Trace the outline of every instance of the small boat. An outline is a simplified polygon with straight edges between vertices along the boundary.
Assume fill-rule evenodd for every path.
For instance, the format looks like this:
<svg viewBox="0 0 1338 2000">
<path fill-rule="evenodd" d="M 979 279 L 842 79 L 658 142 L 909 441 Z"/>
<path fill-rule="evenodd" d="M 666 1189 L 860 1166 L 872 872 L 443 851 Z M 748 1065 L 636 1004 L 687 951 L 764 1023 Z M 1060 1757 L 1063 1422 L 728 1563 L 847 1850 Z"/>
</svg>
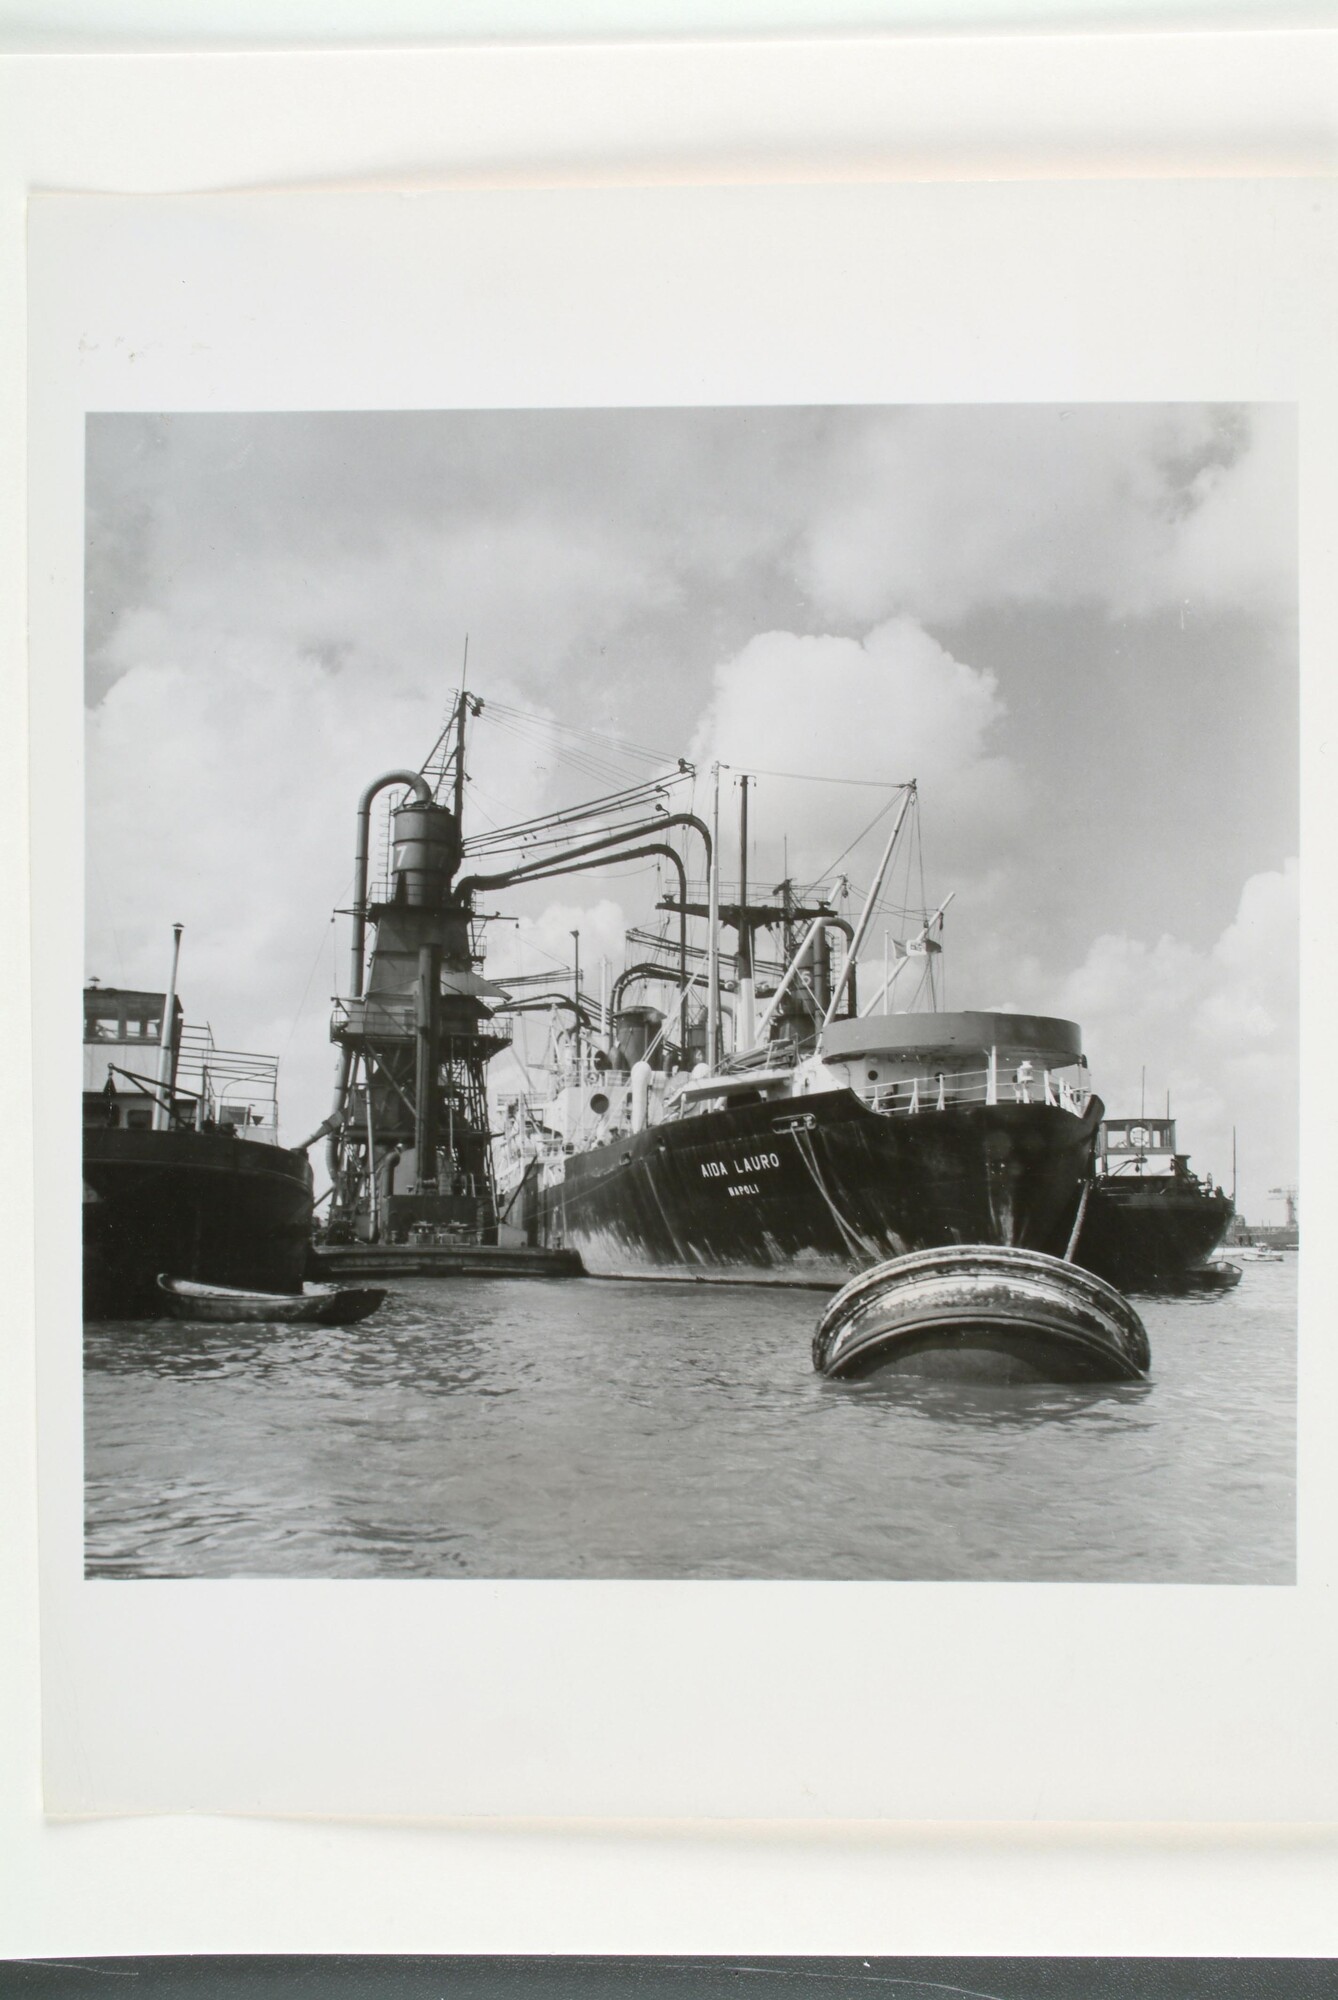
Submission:
<svg viewBox="0 0 1338 2000">
<path fill-rule="evenodd" d="M 1180 1289 L 1191 1291 L 1218 1291 L 1233 1288 L 1241 1283 L 1242 1273 L 1238 1264 L 1220 1256 L 1215 1256 L 1202 1265 L 1193 1267 L 1184 1273 Z"/>
<path fill-rule="evenodd" d="M 1284 1261 L 1283 1253 L 1268 1246 L 1247 1244 L 1232 1246 L 1231 1253 L 1232 1258 L 1237 1261 L 1280 1263 Z"/>
<path fill-rule="evenodd" d="M 164 1295 L 169 1313 L 177 1318 L 226 1323 L 255 1322 L 350 1324 L 366 1318 L 379 1308 L 388 1294 L 382 1289 L 307 1283 L 300 1293 L 266 1293 L 197 1283 L 160 1274 L 157 1280 L 158 1290 Z"/>
<path fill-rule="evenodd" d="M 965 1379 L 1004 1382 L 1144 1381 L 1150 1366 L 1149 1343 L 1138 1313 L 1110 1284 L 1066 1260 L 1009 1246 L 961 1245 L 917 1252 L 876 1265 L 852 1281 L 828 1304 L 813 1341 L 814 1368 L 828 1377 L 853 1378 L 888 1369 Z"/>
</svg>

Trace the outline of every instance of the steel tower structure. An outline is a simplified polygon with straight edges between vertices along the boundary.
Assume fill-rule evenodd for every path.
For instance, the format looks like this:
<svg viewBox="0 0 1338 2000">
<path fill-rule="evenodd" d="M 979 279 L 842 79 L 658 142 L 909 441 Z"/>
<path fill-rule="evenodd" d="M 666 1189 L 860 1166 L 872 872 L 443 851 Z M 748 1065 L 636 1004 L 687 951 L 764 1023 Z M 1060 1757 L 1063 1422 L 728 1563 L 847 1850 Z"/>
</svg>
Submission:
<svg viewBox="0 0 1338 2000">
<path fill-rule="evenodd" d="M 472 888 L 455 880 L 461 863 L 466 719 L 481 705 L 462 689 L 445 732 L 420 771 L 391 771 L 372 781 L 358 803 L 352 943 L 347 996 L 336 999 L 330 1034 L 340 1053 L 334 1104 L 325 1126 L 332 1183 L 327 1240 L 496 1240 L 496 1210 L 486 1090 L 486 1063 L 509 1042 L 509 1032 L 495 1022 L 491 1001 L 505 1000 L 503 990 L 480 976 Z M 371 804 L 380 792 L 405 787 L 410 795 L 391 807 L 389 876 L 378 900 L 368 892 Z"/>
</svg>

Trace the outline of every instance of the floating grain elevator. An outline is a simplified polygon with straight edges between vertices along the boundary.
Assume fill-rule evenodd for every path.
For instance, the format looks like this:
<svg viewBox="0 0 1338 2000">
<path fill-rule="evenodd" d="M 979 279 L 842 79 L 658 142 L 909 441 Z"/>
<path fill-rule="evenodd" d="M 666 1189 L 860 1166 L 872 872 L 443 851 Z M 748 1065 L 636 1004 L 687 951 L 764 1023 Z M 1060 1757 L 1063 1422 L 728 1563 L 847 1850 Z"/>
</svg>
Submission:
<svg viewBox="0 0 1338 2000">
<path fill-rule="evenodd" d="M 331 1244 L 444 1237 L 485 1245 L 496 1241 L 496 1210 L 487 1109 L 486 1064 L 510 1039 L 488 1002 L 506 997 L 478 972 L 483 956 L 470 887 L 455 881 L 460 865 L 466 719 L 480 704 L 463 691 L 434 757 L 445 747 L 439 767 L 386 772 L 363 790 L 357 812 L 352 944 L 347 997 L 336 1000 L 331 1035 L 340 1052 L 334 1103 L 325 1127 L 332 1187 L 325 1241 Z M 390 813 L 389 867 L 378 897 L 369 888 L 370 813 L 377 795 L 396 786 L 411 794 Z"/>
</svg>

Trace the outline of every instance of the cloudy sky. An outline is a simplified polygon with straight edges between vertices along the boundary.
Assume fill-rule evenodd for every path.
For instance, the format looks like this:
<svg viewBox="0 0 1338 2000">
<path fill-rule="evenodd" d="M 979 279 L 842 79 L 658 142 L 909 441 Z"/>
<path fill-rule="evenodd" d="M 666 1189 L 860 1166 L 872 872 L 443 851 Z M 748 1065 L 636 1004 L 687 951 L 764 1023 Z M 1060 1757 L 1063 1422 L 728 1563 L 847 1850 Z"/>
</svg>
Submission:
<svg viewBox="0 0 1338 2000">
<path fill-rule="evenodd" d="M 284 1133 L 297 1139 L 325 1114 L 332 1071 L 327 1004 L 344 974 L 354 803 L 381 769 L 422 762 L 450 706 L 468 634 L 468 684 L 486 702 L 469 757 L 476 830 L 692 758 L 704 809 L 712 759 L 755 773 L 753 879 L 818 878 L 880 808 L 876 791 L 767 774 L 920 783 L 925 897 L 955 893 L 946 939 L 947 1004 L 1021 1007 L 1080 1019 L 1099 1088 L 1113 1112 L 1163 1105 L 1167 1089 L 1196 1166 L 1229 1179 L 1232 1125 L 1239 1129 L 1242 1208 L 1254 1219 L 1281 1219 L 1267 1189 L 1295 1178 L 1297 746 L 1295 435 L 1292 412 L 1265 406 L 955 408 L 90 417 L 87 471 L 87 971 L 108 983 L 162 985 L 173 920 L 185 922 L 182 996 L 222 1043 L 282 1054 Z M 620 952 L 624 925 L 646 922 L 659 889 L 652 864 L 496 897 L 498 964 L 516 971 L 565 962 L 578 924 L 584 963 Z M 866 884 L 880 841 L 875 829 L 841 865 Z"/>
</svg>

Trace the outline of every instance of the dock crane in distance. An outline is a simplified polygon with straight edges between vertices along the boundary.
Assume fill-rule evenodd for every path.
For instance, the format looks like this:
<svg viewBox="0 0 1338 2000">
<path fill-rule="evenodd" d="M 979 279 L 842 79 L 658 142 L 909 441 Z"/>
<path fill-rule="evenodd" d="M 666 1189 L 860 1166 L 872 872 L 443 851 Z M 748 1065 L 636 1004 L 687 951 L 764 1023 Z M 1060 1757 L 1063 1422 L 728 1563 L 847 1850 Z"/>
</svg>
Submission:
<svg viewBox="0 0 1338 2000">
<path fill-rule="evenodd" d="M 1288 1229 L 1295 1229 L 1297 1225 L 1297 1213 L 1298 1187 L 1293 1184 L 1272 1188 L 1268 1192 L 1270 1199 L 1282 1199 L 1286 1205 L 1286 1225 Z"/>
</svg>

